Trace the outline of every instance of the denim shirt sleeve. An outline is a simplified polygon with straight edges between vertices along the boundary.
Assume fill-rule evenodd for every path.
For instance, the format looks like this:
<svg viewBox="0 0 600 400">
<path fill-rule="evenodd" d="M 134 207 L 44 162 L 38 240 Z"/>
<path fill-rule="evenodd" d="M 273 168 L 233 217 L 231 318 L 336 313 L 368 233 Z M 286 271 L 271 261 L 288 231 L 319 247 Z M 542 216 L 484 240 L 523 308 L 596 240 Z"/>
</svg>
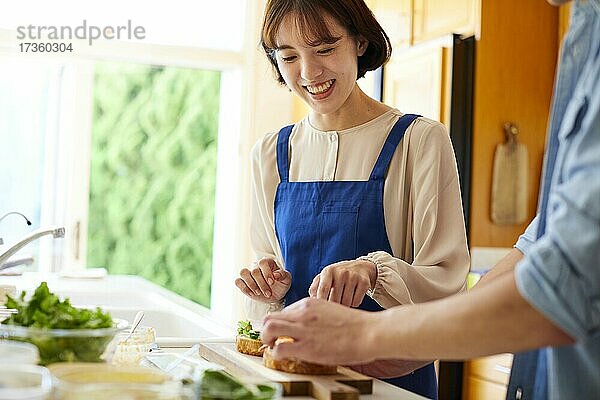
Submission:
<svg viewBox="0 0 600 400">
<path fill-rule="evenodd" d="M 513 247 L 517 248 L 519 250 L 524 254 L 528 253 L 529 249 L 534 243 L 536 239 L 537 235 L 538 226 L 539 218 L 539 213 L 531 222 L 526 229 L 526 231 L 520 236 L 518 240 Z"/>
<path fill-rule="evenodd" d="M 516 267 L 515 276 L 519 292 L 533 306 L 578 341 L 585 341 L 600 334 L 600 94 L 600 56 L 597 56 L 587 71 L 587 80 L 573 95 L 572 110 L 568 110 L 574 117 L 570 118 L 566 116 L 558 138 L 560 142 L 556 174 L 561 178 L 554 180 L 550 190 L 545 234 L 534 243 L 529 245 L 524 258 Z M 600 45 L 596 44 L 593 51 L 599 54 Z M 522 243 L 527 243 L 530 237 L 526 233 Z"/>
</svg>

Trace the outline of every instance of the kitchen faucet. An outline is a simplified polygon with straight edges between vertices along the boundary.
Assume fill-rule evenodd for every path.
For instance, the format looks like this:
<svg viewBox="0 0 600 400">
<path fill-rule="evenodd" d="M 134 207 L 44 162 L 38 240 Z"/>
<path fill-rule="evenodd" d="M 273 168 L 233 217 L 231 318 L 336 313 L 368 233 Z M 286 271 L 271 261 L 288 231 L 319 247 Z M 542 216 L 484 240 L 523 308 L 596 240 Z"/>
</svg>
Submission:
<svg viewBox="0 0 600 400">
<path fill-rule="evenodd" d="M 29 226 L 32 224 L 26 216 L 19 212 L 13 211 L 5 214 L 1 217 L 0 216 L 0 221 L 1 221 L 5 218 L 10 215 L 20 215 L 26 222 Z M 3 240 L 0 236 L 0 245 L 4 245 Z"/>
<path fill-rule="evenodd" d="M 44 229 L 39 229 L 33 232 L 19 241 L 4 252 L 0 254 L 0 270 L 10 267 L 12 263 L 6 263 L 7 260 L 14 254 L 23 247 L 29 243 L 43 236 L 47 235 L 52 234 L 54 238 L 60 238 L 64 237 L 65 231 L 64 227 L 52 227 Z"/>
</svg>

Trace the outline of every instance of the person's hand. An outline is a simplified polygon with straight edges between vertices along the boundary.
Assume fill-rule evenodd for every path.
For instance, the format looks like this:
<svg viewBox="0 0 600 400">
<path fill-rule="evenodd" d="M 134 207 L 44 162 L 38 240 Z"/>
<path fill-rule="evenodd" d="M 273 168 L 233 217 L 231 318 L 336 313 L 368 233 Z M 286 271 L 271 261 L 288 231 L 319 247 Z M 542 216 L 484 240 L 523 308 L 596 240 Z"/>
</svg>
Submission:
<svg viewBox="0 0 600 400">
<path fill-rule="evenodd" d="M 380 379 L 393 378 L 406 375 L 430 363 L 431 361 L 398 360 L 394 359 L 393 358 L 389 360 L 377 360 L 369 363 L 349 366 L 352 369 L 364 375 L 375 377 Z"/>
<path fill-rule="evenodd" d="M 275 359 L 294 357 L 311 362 L 333 365 L 348 365 L 373 361 L 376 356 L 370 346 L 372 334 L 371 330 L 379 313 L 354 309 L 320 299 L 310 298 L 305 298 L 287 307 L 281 312 L 266 315 L 261 333 L 262 342 L 273 348 L 272 354 Z M 293 338 L 294 342 L 278 344 L 274 346 L 275 340 L 280 336 L 288 336 Z"/>
<path fill-rule="evenodd" d="M 377 274 L 376 265 L 369 261 L 358 259 L 359 260 L 343 261 L 332 264 L 324 268 L 313 280 L 309 290 L 309 296 L 323 299 L 342 304 L 351 307 L 358 307 L 361 303 L 368 289 L 374 286 Z"/>
<path fill-rule="evenodd" d="M 291 285 L 291 274 L 278 266 L 274 260 L 269 258 L 263 258 L 250 268 L 244 268 L 240 271 L 240 275 L 235 281 L 236 286 L 246 295 L 254 300 L 262 302 L 274 302 L 279 301 L 285 296 Z"/>
</svg>

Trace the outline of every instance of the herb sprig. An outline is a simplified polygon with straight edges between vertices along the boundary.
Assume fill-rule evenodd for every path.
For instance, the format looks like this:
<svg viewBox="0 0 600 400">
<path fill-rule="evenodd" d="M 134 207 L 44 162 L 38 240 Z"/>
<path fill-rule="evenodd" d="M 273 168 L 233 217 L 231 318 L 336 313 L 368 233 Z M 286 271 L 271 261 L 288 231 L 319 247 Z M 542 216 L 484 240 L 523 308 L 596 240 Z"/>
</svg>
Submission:
<svg viewBox="0 0 600 400">
<path fill-rule="evenodd" d="M 260 331 L 256 330 L 254 330 L 249 320 L 243 320 L 238 322 L 238 330 L 237 328 L 238 335 L 250 338 L 256 340 L 260 340 Z"/>
</svg>

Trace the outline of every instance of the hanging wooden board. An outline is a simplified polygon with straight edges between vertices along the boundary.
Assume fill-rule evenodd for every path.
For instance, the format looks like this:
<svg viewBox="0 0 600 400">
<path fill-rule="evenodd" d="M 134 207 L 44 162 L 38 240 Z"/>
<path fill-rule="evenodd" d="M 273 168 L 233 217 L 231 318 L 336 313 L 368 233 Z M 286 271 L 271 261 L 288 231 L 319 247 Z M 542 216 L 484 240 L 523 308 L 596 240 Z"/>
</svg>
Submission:
<svg viewBox="0 0 600 400">
<path fill-rule="evenodd" d="M 506 123 L 504 128 L 507 142 L 497 145 L 494 157 L 492 181 L 491 206 L 491 219 L 495 224 L 508 225 L 520 224 L 527 221 L 528 201 L 528 151 L 525 145 L 517 141 L 518 129 L 513 123 Z"/>
<path fill-rule="evenodd" d="M 288 373 L 271 369 L 264 366 L 261 357 L 250 356 L 237 352 L 233 343 L 207 343 L 200 345 L 200 355 L 207 360 L 220 364 L 229 372 L 235 376 L 261 380 L 267 380 L 277 382 L 283 386 L 284 396 L 311 396 L 319 400 L 357 400 L 360 394 L 372 394 L 373 379 L 344 367 L 338 367 L 338 375 L 305 375 Z"/>
</svg>

